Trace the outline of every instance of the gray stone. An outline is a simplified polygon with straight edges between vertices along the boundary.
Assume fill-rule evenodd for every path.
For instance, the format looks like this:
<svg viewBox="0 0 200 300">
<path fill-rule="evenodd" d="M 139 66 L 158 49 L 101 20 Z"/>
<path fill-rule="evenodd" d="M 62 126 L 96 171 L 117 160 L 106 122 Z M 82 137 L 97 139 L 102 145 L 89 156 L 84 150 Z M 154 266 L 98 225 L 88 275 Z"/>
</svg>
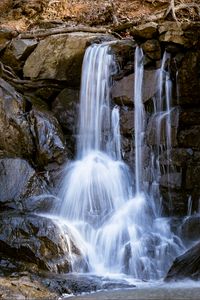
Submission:
<svg viewBox="0 0 200 300">
<path fill-rule="evenodd" d="M 5 158 L 0 160 L 0 205 L 1 209 L 6 209 L 10 208 L 14 209 L 27 210 L 24 201 L 30 197 L 35 197 L 47 192 L 46 183 L 42 177 L 38 176 L 34 169 L 30 166 L 28 162 L 19 158 Z M 36 204 L 32 199 L 32 204 Z"/>
<path fill-rule="evenodd" d="M 52 109 L 51 109 L 54 114 L 62 127 L 66 133 L 74 134 L 76 132 L 77 122 L 78 109 L 77 108 L 79 101 L 79 91 L 77 90 L 67 88 L 61 91 L 61 92 L 52 103 Z"/>
<path fill-rule="evenodd" d="M 181 188 L 182 182 L 182 173 L 175 172 L 177 173 L 173 173 L 165 174 L 161 175 L 160 182 L 160 186 L 162 187 L 174 189 L 178 189 Z"/>
<path fill-rule="evenodd" d="M 200 280 L 200 243 L 198 243 L 180 256 L 176 258 L 167 274 L 165 278 L 165 281 L 179 280 L 189 279 L 188 278 L 196 280 Z"/>
<path fill-rule="evenodd" d="M 13 39 L 9 45 L 6 49 L 1 59 L 2 59 L 3 63 L 10 66 L 11 67 L 16 71 L 20 71 L 22 67 L 24 62 L 34 49 L 37 45 L 38 42 L 36 40 L 30 39 L 19 39 L 15 38 L 17 39 Z"/>
<path fill-rule="evenodd" d="M 45 111 L 41 111 L 34 109 L 30 112 L 30 117 L 31 131 L 35 141 L 36 151 L 36 159 L 37 163 L 41 166 L 45 166 L 49 163 L 56 162 L 60 164 L 65 160 L 66 152 L 64 136 L 63 135 L 58 122 L 56 118 L 52 114 L 51 112 Z"/>
<path fill-rule="evenodd" d="M 184 221 L 181 227 L 181 235 L 182 237 L 186 242 L 191 241 L 193 242 L 196 241 L 200 240 L 200 217 L 199 215 L 195 215 L 193 216 L 187 217 Z"/>
<path fill-rule="evenodd" d="M 0 156 L 12 156 L 10 157 L 16 156 L 25 158 L 30 157 L 33 152 L 34 147 L 33 142 L 25 109 L 26 103 L 23 97 L 18 93 L 17 93 L 13 87 L 2 79 L 0 79 Z"/>
<path fill-rule="evenodd" d="M 134 74 L 131 74 L 118 81 L 115 81 L 112 88 L 112 95 L 113 101 L 119 105 L 127 105 L 132 106 L 133 104 L 134 92 Z M 152 98 L 156 93 L 157 91 L 158 72 L 155 70 L 145 70 L 144 73 L 143 95 L 143 102 L 145 102 Z"/>
<path fill-rule="evenodd" d="M 5 256 L 14 258 L 18 261 L 26 263 L 32 263 L 39 269 L 52 271 L 60 273 L 65 272 L 69 272 L 71 269 L 71 259 L 70 255 L 73 253 L 79 260 L 80 252 L 75 245 L 71 237 L 65 237 L 70 233 L 68 228 L 61 230 L 59 226 L 53 220 L 41 216 L 16 214 L 16 211 L 13 215 L 12 213 L 1 214 L 0 223 L 0 242 L 1 254 Z M 72 253 L 69 252 L 71 248 Z"/>
</svg>

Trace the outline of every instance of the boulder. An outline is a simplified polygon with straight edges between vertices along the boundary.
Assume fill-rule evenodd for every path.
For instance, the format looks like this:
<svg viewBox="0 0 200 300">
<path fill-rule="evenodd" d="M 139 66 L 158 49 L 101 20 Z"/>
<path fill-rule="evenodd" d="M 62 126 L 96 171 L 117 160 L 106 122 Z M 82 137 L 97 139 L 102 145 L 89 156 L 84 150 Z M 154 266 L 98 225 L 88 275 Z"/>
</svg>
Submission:
<svg viewBox="0 0 200 300">
<path fill-rule="evenodd" d="M 62 90 L 56 98 L 52 103 L 51 109 L 58 121 L 61 126 L 64 130 L 65 133 L 71 134 L 75 134 L 77 125 L 77 121 L 78 109 L 77 109 L 79 102 L 79 90 L 76 90 L 67 88 L 63 90 Z"/>
<path fill-rule="evenodd" d="M 80 83 L 81 70 L 84 53 L 87 45 L 93 40 L 97 37 L 101 37 L 102 35 L 87 33 L 76 32 L 75 33 L 52 35 L 41 41 L 36 48 L 28 58 L 25 63 L 23 71 L 24 73 L 24 77 L 28 77 L 34 79 L 56 79 L 62 81 L 66 81 L 69 86 L 73 86 L 79 87 Z"/>
<path fill-rule="evenodd" d="M 133 136 L 134 126 L 134 111 L 132 110 L 127 111 L 123 110 L 122 110 L 120 114 L 120 128 L 122 135 L 127 137 L 128 136 L 132 137 Z"/>
<path fill-rule="evenodd" d="M 0 28 L 0 52 L 9 44 L 13 37 L 17 36 L 18 32 L 7 28 Z"/>
<path fill-rule="evenodd" d="M 36 150 L 36 155 L 35 159 L 37 163 L 42 167 L 50 163 L 56 162 L 60 165 L 65 159 L 66 153 L 64 136 L 63 135 L 61 129 L 57 120 L 50 111 L 44 111 L 33 108 L 31 111 L 29 116 L 30 120 L 31 133 L 32 133 L 35 142 Z"/>
<path fill-rule="evenodd" d="M 130 32 L 131 35 L 136 39 L 151 39 L 156 37 L 158 33 L 158 24 L 154 22 L 150 22 L 148 23 L 142 24 L 136 27 L 133 27 Z"/>
<path fill-rule="evenodd" d="M 9 45 L 4 52 L 4 53 L 1 59 L 2 59 L 3 63 L 10 66 L 11 67 L 16 71 L 20 71 L 22 68 L 24 62 L 34 49 L 37 45 L 38 42 L 36 40 L 30 39 L 21 39 L 15 38 L 17 39 L 13 39 Z"/>
<path fill-rule="evenodd" d="M 192 242 L 200 240 L 200 215 L 191 215 L 193 216 L 186 217 L 181 227 L 181 233 L 182 239 L 186 240 L 184 241 L 188 241 Z"/>
<path fill-rule="evenodd" d="M 16 156 L 25 158 L 30 157 L 33 152 L 34 146 L 27 118 L 26 109 L 26 102 L 22 96 L 9 84 L 2 79 L 0 79 L 0 153 L 1 157 L 6 156 L 11 157 Z"/>
<path fill-rule="evenodd" d="M 161 58 L 161 53 L 160 42 L 159 44 L 158 40 L 153 39 L 151 40 L 147 40 L 145 43 L 141 44 L 141 47 L 146 55 L 151 59 L 154 60 L 160 60 Z"/>
<path fill-rule="evenodd" d="M 80 252 L 73 242 L 71 235 L 67 227 L 63 229 L 54 221 L 48 218 L 36 215 L 27 215 L 8 212 L 0 215 L 0 248 L 1 256 L 9 257 L 13 258 L 17 261 L 23 262 L 25 269 L 27 264 L 33 264 L 39 270 L 47 270 L 60 273 L 64 272 L 68 272 L 72 270 L 72 263 L 71 256 L 80 260 L 81 256 Z"/>
<path fill-rule="evenodd" d="M 175 259 L 165 278 L 165 281 L 172 281 L 188 279 L 199 280 L 200 278 L 200 242 L 198 243 L 183 254 Z"/>
<path fill-rule="evenodd" d="M 133 106 L 134 92 L 134 74 L 131 74 L 119 80 L 114 82 L 112 89 L 112 98 L 115 103 L 119 105 L 124 105 Z M 157 70 L 145 70 L 144 73 L 143 94 L 143 102 L 145 102 L 152 98 L 156 93 L 157 91 L 158 74 Z"/>
<path fill-rule="evenodd" d="M 194 23 L 183 24 L 179 27 L 176 22 L 167 21 L 169 22 L 165 22 L 158 27 L 159 35 L 160 33 L 159 40 L 162 42 L 169 43 L 173 43 L 177 44 L 186 48 L 191 48 L 195 46 L 198 42 L 199 37 L 198 32 L 200 24 L 194 22 Z"/>
<path fill-rule="evenodd" d="M 182 185 L 182 173 L 174 172 L 175 173 L 170 173 L 161 175 L 160 180 L 159 182 L 161 187 L 176 189 L 180 189 Z"/>
<path fill-rule="evenodd" d="M 0 282 L 1 298 L 2 300 L 11 299 L 19 299 L 23 300 L 28 298 L 31 299 L 45 299 L 54 300 L 58 299 L 58 294 L 54 291 L 49 291 L 48 287 L 45 287 L 42 283 L 37 280 L 33 279 L 30 275 L 24 272 L 20 275 L 15 275 L 3 277 L 0 277 Z"/>
<path fill-rule="evenodd" d="M 20 209 L 20 210 L 24 209 L 23 202 L 27 197 L 31 197 L 42 194 L 46 191 L 46 184 L 44 180 L 36 174 L 35 170 L 31 167 L 27 161 L 19 158 L 5 158 L 0 160 L 0 205 L 1 209 L 9 208 L 16 209 Z"/>
</svg>

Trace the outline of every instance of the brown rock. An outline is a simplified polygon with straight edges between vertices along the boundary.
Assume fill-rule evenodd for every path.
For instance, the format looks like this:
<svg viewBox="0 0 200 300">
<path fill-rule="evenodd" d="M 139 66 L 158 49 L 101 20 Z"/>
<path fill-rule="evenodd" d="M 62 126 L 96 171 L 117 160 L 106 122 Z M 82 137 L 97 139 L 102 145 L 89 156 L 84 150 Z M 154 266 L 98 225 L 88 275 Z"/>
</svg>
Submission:
<svg viewBox="0 0 200 300">
<path fill-rule="evenodd" d="M 139 39 L 150 39 L 155 38 L 158 33 L 158 24 L 153 22 L 148 22 L 150 23 L 146 23 L 133 28 L 130 32 L 130 33 L 134 38 Z"/>
<path fill-rule="evenodd" d="M 3 63 L 10 66 L 11 67 L 16 71 L 20 71 L 26 58 L 29 56 L 36 46 L 38 42 L 36 40 L 22 39 L 13 39 L 12 41 L 6 49 L 2 57 L 2 59 Z"/>
<path fill-rule="evenodd" d="M 160 60 L 161 58 L 161 53 L 160 42 L 159 44 L 158 40 L 147 40 L 146 42 L 141 45 L 142 49 L 143 49 L 145 54 L 151 59 L 156 60 Z"/>
<path fill-rule="evenodd" d="M 200 99 L 199 95 L 200 87 L 200 81 L 198 76 L 197 75 L 199 71 L 200 67 L 200 52 L 198 51 L 188 51 L 183 58 L 181 62 L 181 65 L 178 71 L 177 82 L 177 84 L 179 92 L 178 99 L 179 105 L 188 105 L 190 104 L 195 105 L 199 104 Z"/>
<path fill-rule="evenodd" d="M 134 74 L 130 74 L 132 75 L 127 76 L 122 79 L 118 81 L 115 81 L 112 88 L 112 98 L 114 102 L 120 105 L 124 105 L 133 106 L 134 90 Z M 145 102 L 150 99 L 156 94 L 157 90 L 157 86 L 158 74 L 156 70 L 145 70 L 144 73 L 143 94 L 143 102 Z"/>
<path fill-rule="evenodd" d="M 26 77 L 42 79 L 55 79 L 65 81 L 72 86 L 80 86 L 80 79 L 82 63 L 83 58 L 85 50 L 87 43 L 91 42 L 96 37 L 101 35 L 86 33 L 76 32 L 78 33 L 60 34 L 56 35 L 52 35 L 41 41 L 40 41 L 38 45 L 32 54 L 27 59 L 23 70 L 25 78 Z"/>
<path fill-rule="evenodd" d="M 0 28 L 0 51 L 4 49 L 9 43 L 12 39 L 13 37 L 17 36 L 17 32 L 9 29 L 4 28 Z"/>
<path fill-rule="evenodd" d="M 187 129 L 184 130 L 184 129 L 179 132 L 178 137 L 178 143 L 180 147 L 191 148 L 197 150 L 199 150 L 200 148 L 200 133 L 199 135 L 200 130 L 200 126 L 192 126 Z"/>
</svg>

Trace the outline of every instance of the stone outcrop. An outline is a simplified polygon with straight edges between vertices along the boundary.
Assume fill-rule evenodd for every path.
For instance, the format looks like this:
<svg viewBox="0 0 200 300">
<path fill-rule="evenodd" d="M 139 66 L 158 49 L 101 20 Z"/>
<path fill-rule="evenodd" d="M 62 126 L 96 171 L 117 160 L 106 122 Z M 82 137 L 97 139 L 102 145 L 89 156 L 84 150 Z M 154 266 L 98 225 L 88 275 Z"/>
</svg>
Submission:
<svg viewBox="0 0 200 300">
<path fill-rule="evenodd" d="M 22 210 L 24 209 L 24 205 L 23 201 L 28 198 L 40 195 L 47 192 L 46 187 L 47 184 L 42 176 L 38 176 L 36 172 L 30 165 L 27 161 L 19 158 L 5 158 L 0 160 L 0 204 L 1 210 L 10 209 L 17 209 Z"/>
<path fill-rule="evenodd" d="M 200 243 L 198 243 L 182 255 L 177 258 L 176 259 L 173 263 L 172 267 L 171 267 L 166 276 L 165 281 L 172 281 L 188 279 L 199 280 L 200 276 Z"/>
<path fill-rule="evenodd" d="M 1 214 L 0 221 L 0 250 L 1 256 L 14 258 L 22 263 L 22 268 L 28 268 L 32 264 L 32 269 L 43 270 L 47 270 L 60 273 L 71 271 L 71 263 L 70 254 L 79 257 L 81 254 L 71 239 L 66 237 L 67 231 L 61 231 L 59 226 L 52 220 L 41 216 L 24 214 L 13 213 Z"/>
<path fill-rule="evenodd" d="M 199 22 L 193 22 L 179 26 L 174 22 L 165 22 L 158 25 L 149 23 L 132 29 L 131 33 L 143 49 L 145 56 L 144 61 L 143 100 L 146 112 L 146 123 L 145 140 L 147 144 L 148 151 L 143 150 L 144 156 L 145 171 L 144 180 L 151 181 L 151 174 L 147 171 L 151 166 L 147 166 L 145 161 L 150 161 L 150 149 L 155 148 L 157 143 L 156 118 L 153 114 L 154 110 L 154 98 L 158 92 L 158 70 L 161 64 L 160 60 L 165 50 L 169 53 L 171 58 L 167 62 L 164 68 L 168 67 L 173 85 L 172 94 L 172 103 L 173 109 L 170 116 L 171 122 L 171 139 L 172 149 L 167 151 L 163 151 L 159 158 L 162 170 L 159 181 L 161 196 L 162 194 L 165 212 L 176 215 L 185 215 L 187 211 L 188 199 L 192 196 L 192 211 L 198 211 L 198 200 L 200 196 L 199 181 L 199 172 L 200 168 L 199 155 L 199 134 L 200 124 L 199 113 L 200 109 L 199 102 L 200 81 L 198 76 L 200 60 L 198 48 L 199 38 Z M 133 125 L 133 115 L 134 107 L 133 103 L 134 93 L 134 75 L 133 73 L 118 79 L 116 75 L 112 90 L 112 97 L 114 102 L 121 107 L 121 125 L 123 156 L 130 166 L 134 166 L 131 157 L 133 150 L 131 144 L 131 138 L 133 143 L 134 130 Z M 166 122 L 164 119 L 160 124 L 160 146 L 165 145 L 166 141 Z M 169 199 L 171 199 L 171 209 L 169 206 Z M 169 175 L 165 174 L 168 167 Z"/>
<path fill-rule="evenodd" d="M 32 136 L 30 132 L 29 124 L 27 119 L 26 110 L 26 102 L 20 94 L 9 84 L 2 79 L 0 79 L 0 148 L 1 156 L 17 156 L 26 158 L 30 156 L 34 148 Z"/>
<path fill-rule="evenodd" d="M 74 33 L 55 35 L 50 36 L 43 40 L 39 42 L 37 47 L 27 59 L 23 70 L 25 78 L 26 77 L 41 79 L 54 79 L 64 81 L 70 86 L 76 87 L 80 85 L 80 80 L 82 63 L 85 50 L 88 43 L 92 42 L 94 39 L 102 36 L 89 33 Z"/>
</svg>

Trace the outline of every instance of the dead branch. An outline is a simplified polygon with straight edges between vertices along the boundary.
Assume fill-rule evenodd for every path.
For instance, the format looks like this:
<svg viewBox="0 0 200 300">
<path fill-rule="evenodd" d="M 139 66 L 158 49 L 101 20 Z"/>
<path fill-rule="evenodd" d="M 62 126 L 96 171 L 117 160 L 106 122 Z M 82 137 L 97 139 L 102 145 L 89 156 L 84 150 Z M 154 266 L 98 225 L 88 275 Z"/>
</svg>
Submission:
<svg viewBox="0 0 200 300">
<path fill-rule="evenodd" d="M 60 34 L 65 33 L 80 32 L 97 33 L 108 33 L 108 29 L 104 28 L 98 28 L 81 26 L 78 26 L 74 27 L 70 27 L 54 28 L 46 30 L 37 30 L 29 32 L 19 34 L 19 38 L 24 39 L 37 38 L 41 38 L 46 37 L 50 35 Z"/>
</svg>

